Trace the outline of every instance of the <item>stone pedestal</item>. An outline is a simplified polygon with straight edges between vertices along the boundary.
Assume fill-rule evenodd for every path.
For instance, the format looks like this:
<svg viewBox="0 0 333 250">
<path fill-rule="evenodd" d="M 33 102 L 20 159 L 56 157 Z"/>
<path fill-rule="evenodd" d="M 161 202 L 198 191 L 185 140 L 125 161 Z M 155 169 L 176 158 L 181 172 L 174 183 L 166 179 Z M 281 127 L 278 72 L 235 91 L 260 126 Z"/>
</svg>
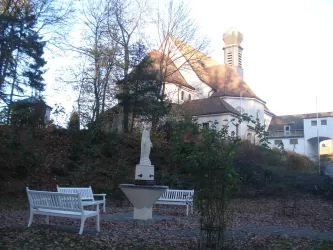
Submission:
<svg viewBox="0 0 333 250">
<path fill-rule="evenodd" d="M 148 185 L 125 184 L 118 185 L 122 190 L 134 207 L 134 212 L 133 219 L 144 220 L 152 219 L 152 207 L 155 203 L 168 188 L 167 186 L 162 186 L 156 185 L 152 186 Z"/>
<path fill-rule="evenodd" d="M 140 209 L 135 207 L 134 208 L 134 213 L 133 218 L 136 219 L 141 220 L 145 220 L 152 219 L 152 207 L 148 208 L 145 207 Z"/>
</svg>

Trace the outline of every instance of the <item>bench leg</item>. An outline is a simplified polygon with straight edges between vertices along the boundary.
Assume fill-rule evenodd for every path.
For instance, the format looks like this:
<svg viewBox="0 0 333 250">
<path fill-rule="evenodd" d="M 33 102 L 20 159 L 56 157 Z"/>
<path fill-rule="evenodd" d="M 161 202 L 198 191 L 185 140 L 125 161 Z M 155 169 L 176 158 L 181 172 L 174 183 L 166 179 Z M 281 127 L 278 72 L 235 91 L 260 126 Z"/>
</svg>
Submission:
<svg viewBox="0 0 333 250">
<path fill-rule="evenodd" d="M 106 210 L 106 201 L 104 196 L 103 202 L 104 200 L 103 207 L 103 211 L 105 214 Z"/>
<path fill-rule="evenodd" d="M 189 208 L 188 210 L 189 206 L 187 203 L 186 208 L 186 214 L 188 217 L 188 212 Z"/>
<path fill-rule="evenodd" d="M 84 225 L 86 219 L 87 218 L 83 217 L 81 219 L 81 224 L 79 234 L 82 234 L 83 233 Z"/>
<path fill-rule="evenodd" d="M 191 212 L 193 215 L 193 203 L 191 206 Z"/>
<path fill-rule="evenodd" d="M 47 215 L 46 218 L 46 224 L 49 224 L 49 215 Z"/>
<path fill-rule="evenodd" d="M 32 223 L 34 214 L 33 213 L 33 212 L 30 208 L 30 215 L 28 225 L 28 227 L 30 227 Z"/>
<path fill-rule="evenodd" d="M 97 232 L 100 232 L 100 213 L 98 213 L 98 215 L 96 217 L 96 228 Z"/>
</svg>

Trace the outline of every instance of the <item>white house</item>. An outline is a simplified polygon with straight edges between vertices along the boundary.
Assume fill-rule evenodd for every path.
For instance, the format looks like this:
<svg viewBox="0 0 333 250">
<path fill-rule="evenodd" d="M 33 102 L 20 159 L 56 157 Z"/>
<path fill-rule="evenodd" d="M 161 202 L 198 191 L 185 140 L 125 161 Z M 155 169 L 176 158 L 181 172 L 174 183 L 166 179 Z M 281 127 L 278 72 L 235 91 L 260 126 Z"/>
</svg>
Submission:
<svg viewBox="0 0 333 250">
<path fill-rule="evenodd" d="M 324 112 L 322 113 L 318 113 L 318 120 L 317 118 L 317 113 L 281 116 L 275 116 L 273 117 L 268 129 L 269 135 L 269 140 L 272 146 L 277 146 L 282 142 L 286 150 L 294 151 L 294 152 L 305 155 L 314 160 L 317 159 L 318 154 L 318 150 L 325 151 L 318 148 L 318 141 L 322 147 L 325 147 L 324 141 L 333 139 L 333 112 Z M 328 145 L 332 142 L 328 141 L 326 144 Z M 331 153 L 330 151 L 326 153 Z"/>
</svg>

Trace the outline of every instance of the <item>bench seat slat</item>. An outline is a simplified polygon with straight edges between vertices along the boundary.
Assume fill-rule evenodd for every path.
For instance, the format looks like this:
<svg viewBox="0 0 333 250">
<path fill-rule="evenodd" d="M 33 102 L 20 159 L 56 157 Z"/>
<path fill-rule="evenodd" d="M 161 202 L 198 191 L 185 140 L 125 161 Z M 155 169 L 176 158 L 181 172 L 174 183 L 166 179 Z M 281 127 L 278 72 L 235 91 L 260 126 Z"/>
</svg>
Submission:
<svg viewBox="0 0 333 250">
<path fill-rule="evenodd" d="M 50 213 L 62 215 L 67 214 L 71 216 L 71 215 L 75 215 L 79 217 L 81 217 L 82 213 L 80 212 L 71 211 L 63 210 L 46 209 L 40 208 L 36 208 L 37 212 Z M 90 216 L 97 213 L 95 212 L 97 211 L 86 210 L 84 210 L 82 211 L 84 215 Z"/>
</svg>

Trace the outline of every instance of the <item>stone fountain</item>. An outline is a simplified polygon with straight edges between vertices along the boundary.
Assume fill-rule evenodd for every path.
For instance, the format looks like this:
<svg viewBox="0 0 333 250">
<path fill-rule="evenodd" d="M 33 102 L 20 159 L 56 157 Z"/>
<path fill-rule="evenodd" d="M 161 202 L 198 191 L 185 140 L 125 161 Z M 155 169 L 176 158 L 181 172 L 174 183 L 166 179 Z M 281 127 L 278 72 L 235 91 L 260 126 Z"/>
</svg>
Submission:
<svg viewBox="0 0 333 250">
<path fill-rule="evenodd" d="M 167 186 L 155 185 L 154 176 L 154 167 L 151 163 L 149 157 L 152 145 L 150 138 L 150 133 L 151 125 L 144 125 L 141 142 L 141 148 L 140 163 L 136 165 L 135 172 L 135 179 L 134 184 L 120 184 L 119 186 L 122 191 L 127 197 L 134 207 L 133 219 L 144 220 L 152 219 L 152 207 L 155 203 L 168 188 Z"/>
</svg>

